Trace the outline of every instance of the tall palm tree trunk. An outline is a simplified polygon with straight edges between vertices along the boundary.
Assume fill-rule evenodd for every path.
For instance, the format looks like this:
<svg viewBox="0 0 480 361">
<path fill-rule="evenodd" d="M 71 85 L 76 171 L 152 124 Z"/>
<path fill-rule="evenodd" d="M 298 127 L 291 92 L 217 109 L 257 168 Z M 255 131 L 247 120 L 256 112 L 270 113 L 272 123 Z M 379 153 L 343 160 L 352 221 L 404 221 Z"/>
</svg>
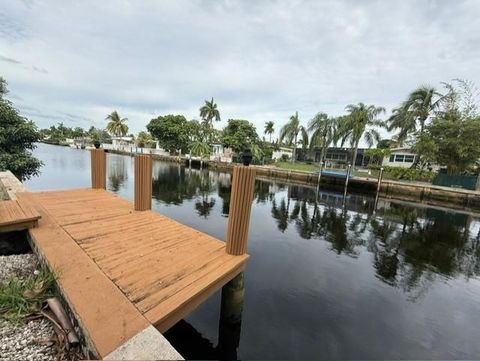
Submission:
<svg viewBox="0 0 480 361">
<path fill-rule="evenodd" d="M 296 155 L 297 139 L 297 134 L 295 134 L 294 138 L 294 142 L 293 146 L 294 146 L 292 154 L 292 162 L 295 163 L 296 161 Z"/>
<path fill-rule="evenodd" d="M 351 162 L 352 168 L 352 170 L 355 170 L 355 164 L 357 156 L 358 150 L 359 141 L 358 139 L 355 143 L 354 149 Z"/>
<path fill-rule="evenodd" d="M 325 148 L 327 148 L 323 145 L 321 149 L 319 164 L 320 168 L 322 167 L 322 163 L 324 159 L 325 155 Z"/>
<path fill-rule="evenodd" d="M 414 161 L 412 164 L 410 168 L 412 169 L 416 169 L 417 168 L 420 161 L 420 154 L 419 153 L 415 155 Z M 420 139 L 422 138 L 424 131 L 425 123 L 426 119 L 423 119 L 423 117 L 420 121 Z"/>
</svg>

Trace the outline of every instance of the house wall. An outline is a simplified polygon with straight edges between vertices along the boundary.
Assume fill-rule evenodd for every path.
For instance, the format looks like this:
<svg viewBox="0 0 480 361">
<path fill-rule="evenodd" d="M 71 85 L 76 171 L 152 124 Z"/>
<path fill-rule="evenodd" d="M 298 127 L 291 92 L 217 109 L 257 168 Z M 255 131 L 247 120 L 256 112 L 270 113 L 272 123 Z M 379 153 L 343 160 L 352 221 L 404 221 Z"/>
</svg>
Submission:
<svg viewBox="0 0 480 361">
<path fill-rule="evenodd" d="M 326 152 L 325 156 L 326 166 L 345 166 L 350 163 L 352 155 L 350 148 L 329 147 Z M 314 151 L 307 151 L 299 150 L 299 159 L 304 160 L 310 159 L 315 162 L 320 162 L 321 150 L 316 148 Z M 366 165 L 368 162 L 368 158 L 363 155 L 364 149 L 359 147 L 357 154 L 355 162 L 355 166 L 360 167 Z"/>
<path fill-rule="evenodd" d="M 212 155 L 211 153 L 209 160 L 214 161 L 226 163 L 231 163 L 232 161 L 233 151 L 229 148 L 225 148 L 221 145 L 217 144 L 213 144 L 215 145 L 212 145 Z"/>
<path fill-rule="evenodd" d="M 293 151 L 289 150 L 283 150 L 279 149 L 281 150 L 275 150 L 272 154 L 272 159 L 275 160 L 280 160 L 284 154 L 287 155 L 291 160 L 293 153 Z"/>
<path fill-rule="evenodd" d="M 416 157 L 415 153 L 413 153 L 407 150 L 401 150 L 397 151 L 392 151 L 389 156 L 383 158 L 382 165 L 386 166 L 395 167 L 406 168 L 410 168 L 414 162 Z"/>
</svg>

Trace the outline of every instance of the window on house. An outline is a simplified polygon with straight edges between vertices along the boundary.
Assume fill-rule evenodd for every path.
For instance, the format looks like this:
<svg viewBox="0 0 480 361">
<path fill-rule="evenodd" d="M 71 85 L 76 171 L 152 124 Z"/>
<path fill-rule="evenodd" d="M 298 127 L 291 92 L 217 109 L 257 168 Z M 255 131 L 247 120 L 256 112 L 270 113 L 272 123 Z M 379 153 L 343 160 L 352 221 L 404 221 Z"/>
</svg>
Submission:
<svg viewBox="0 0 480 361">
<path fill-rule="evenodd" d="M 399 154 L 395 155 L 395 162 L 404 162 L 405 155 L 402 155 Z"/>
<path fill-rule="evenodd" d="M 390 154 L 389 162 L 394 162 L 395 158 L 395 156 L 393 153 L 391 156 Z"/>
<path fill-rule="evenodd" d="M 404 162 L 413 163 L 414 159 L 414 155 L 405 155 L 405 157 Z"/>
</svg>

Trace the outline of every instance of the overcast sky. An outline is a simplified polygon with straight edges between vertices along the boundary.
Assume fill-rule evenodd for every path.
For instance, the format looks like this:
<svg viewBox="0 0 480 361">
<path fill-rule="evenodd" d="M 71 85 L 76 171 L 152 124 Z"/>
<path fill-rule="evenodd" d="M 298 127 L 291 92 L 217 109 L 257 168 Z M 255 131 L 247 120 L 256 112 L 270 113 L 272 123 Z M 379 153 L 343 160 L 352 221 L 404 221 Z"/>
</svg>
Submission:
<svg viewBox="0 0 480 361">
<path fill-rule="evenodd" d="M 11 99 L 22 113 L 44 128 L 62 120 L 67 126 L 104 127 L 106 115 L 113 110 L 128 118 L 131 131 L 138 133 L 155 116 L 172 113 L 184 114 L 188 119 L 199 118 L 198 110 L 206 98 L 214 97 L 222 116 L 221 128 L 228 118 L 249 119 L 262 135 L 265 121 L 273 120 L 278 130 L 296 110 L 305 124 L 318 110 L 339 116 L 347 104 L 361 102 L 385 106 L 389 111 L 406 97 L 409 91 L 421 84 L 440 86 L 440 82 L 464 77 L 480 85 L 480 0 L 412 1 L 300 1 L 292 0 L 270 1 L 201 1 L 166 1 L 84 1 L 30 1 L 0 0 L 0 75 L 8 81 Z"/>
</svg>

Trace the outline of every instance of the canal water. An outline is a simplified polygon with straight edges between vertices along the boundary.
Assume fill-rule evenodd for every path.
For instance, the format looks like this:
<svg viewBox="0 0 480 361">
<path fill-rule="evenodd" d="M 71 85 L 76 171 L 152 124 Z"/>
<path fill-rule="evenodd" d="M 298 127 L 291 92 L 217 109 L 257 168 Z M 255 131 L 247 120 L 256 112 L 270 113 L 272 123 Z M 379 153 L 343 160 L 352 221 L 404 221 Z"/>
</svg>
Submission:
<svg viewBox="0 0 480 361">
<path fill-rule="evenodd" d="M 342 194 L 324 190 L 316 197 L 315 188 L 259 178 L 256 182 L 248 249 L 250 256 L 244 276 L 243 312 L 236 312 L 233 322 L 221 309 L 221 292 L 217 293 L 165 334 L 185 358 L 202 359 L 234 358 L 258 359 L 478 359 L 480 355 L 480 220 L 468 214 L 403 204 L 380 200 L 374 211 L 374 198 L 350 194 L 342 208 Z M 172 163 L 154 162 L 153 206 L 156 211 L 223 240 L 228 216 L 231 174 L 221 172 L 186 168 Z M 90 186 L 90 159 L 87 151 L 40 144 L 34 154 L 44 162 L 41 175 L 26 182 L 29 190 L 65 189 Z M 107 189 L 129 199 L 133 199 L 133 157 L 108 154 Z"/>
</svg>

